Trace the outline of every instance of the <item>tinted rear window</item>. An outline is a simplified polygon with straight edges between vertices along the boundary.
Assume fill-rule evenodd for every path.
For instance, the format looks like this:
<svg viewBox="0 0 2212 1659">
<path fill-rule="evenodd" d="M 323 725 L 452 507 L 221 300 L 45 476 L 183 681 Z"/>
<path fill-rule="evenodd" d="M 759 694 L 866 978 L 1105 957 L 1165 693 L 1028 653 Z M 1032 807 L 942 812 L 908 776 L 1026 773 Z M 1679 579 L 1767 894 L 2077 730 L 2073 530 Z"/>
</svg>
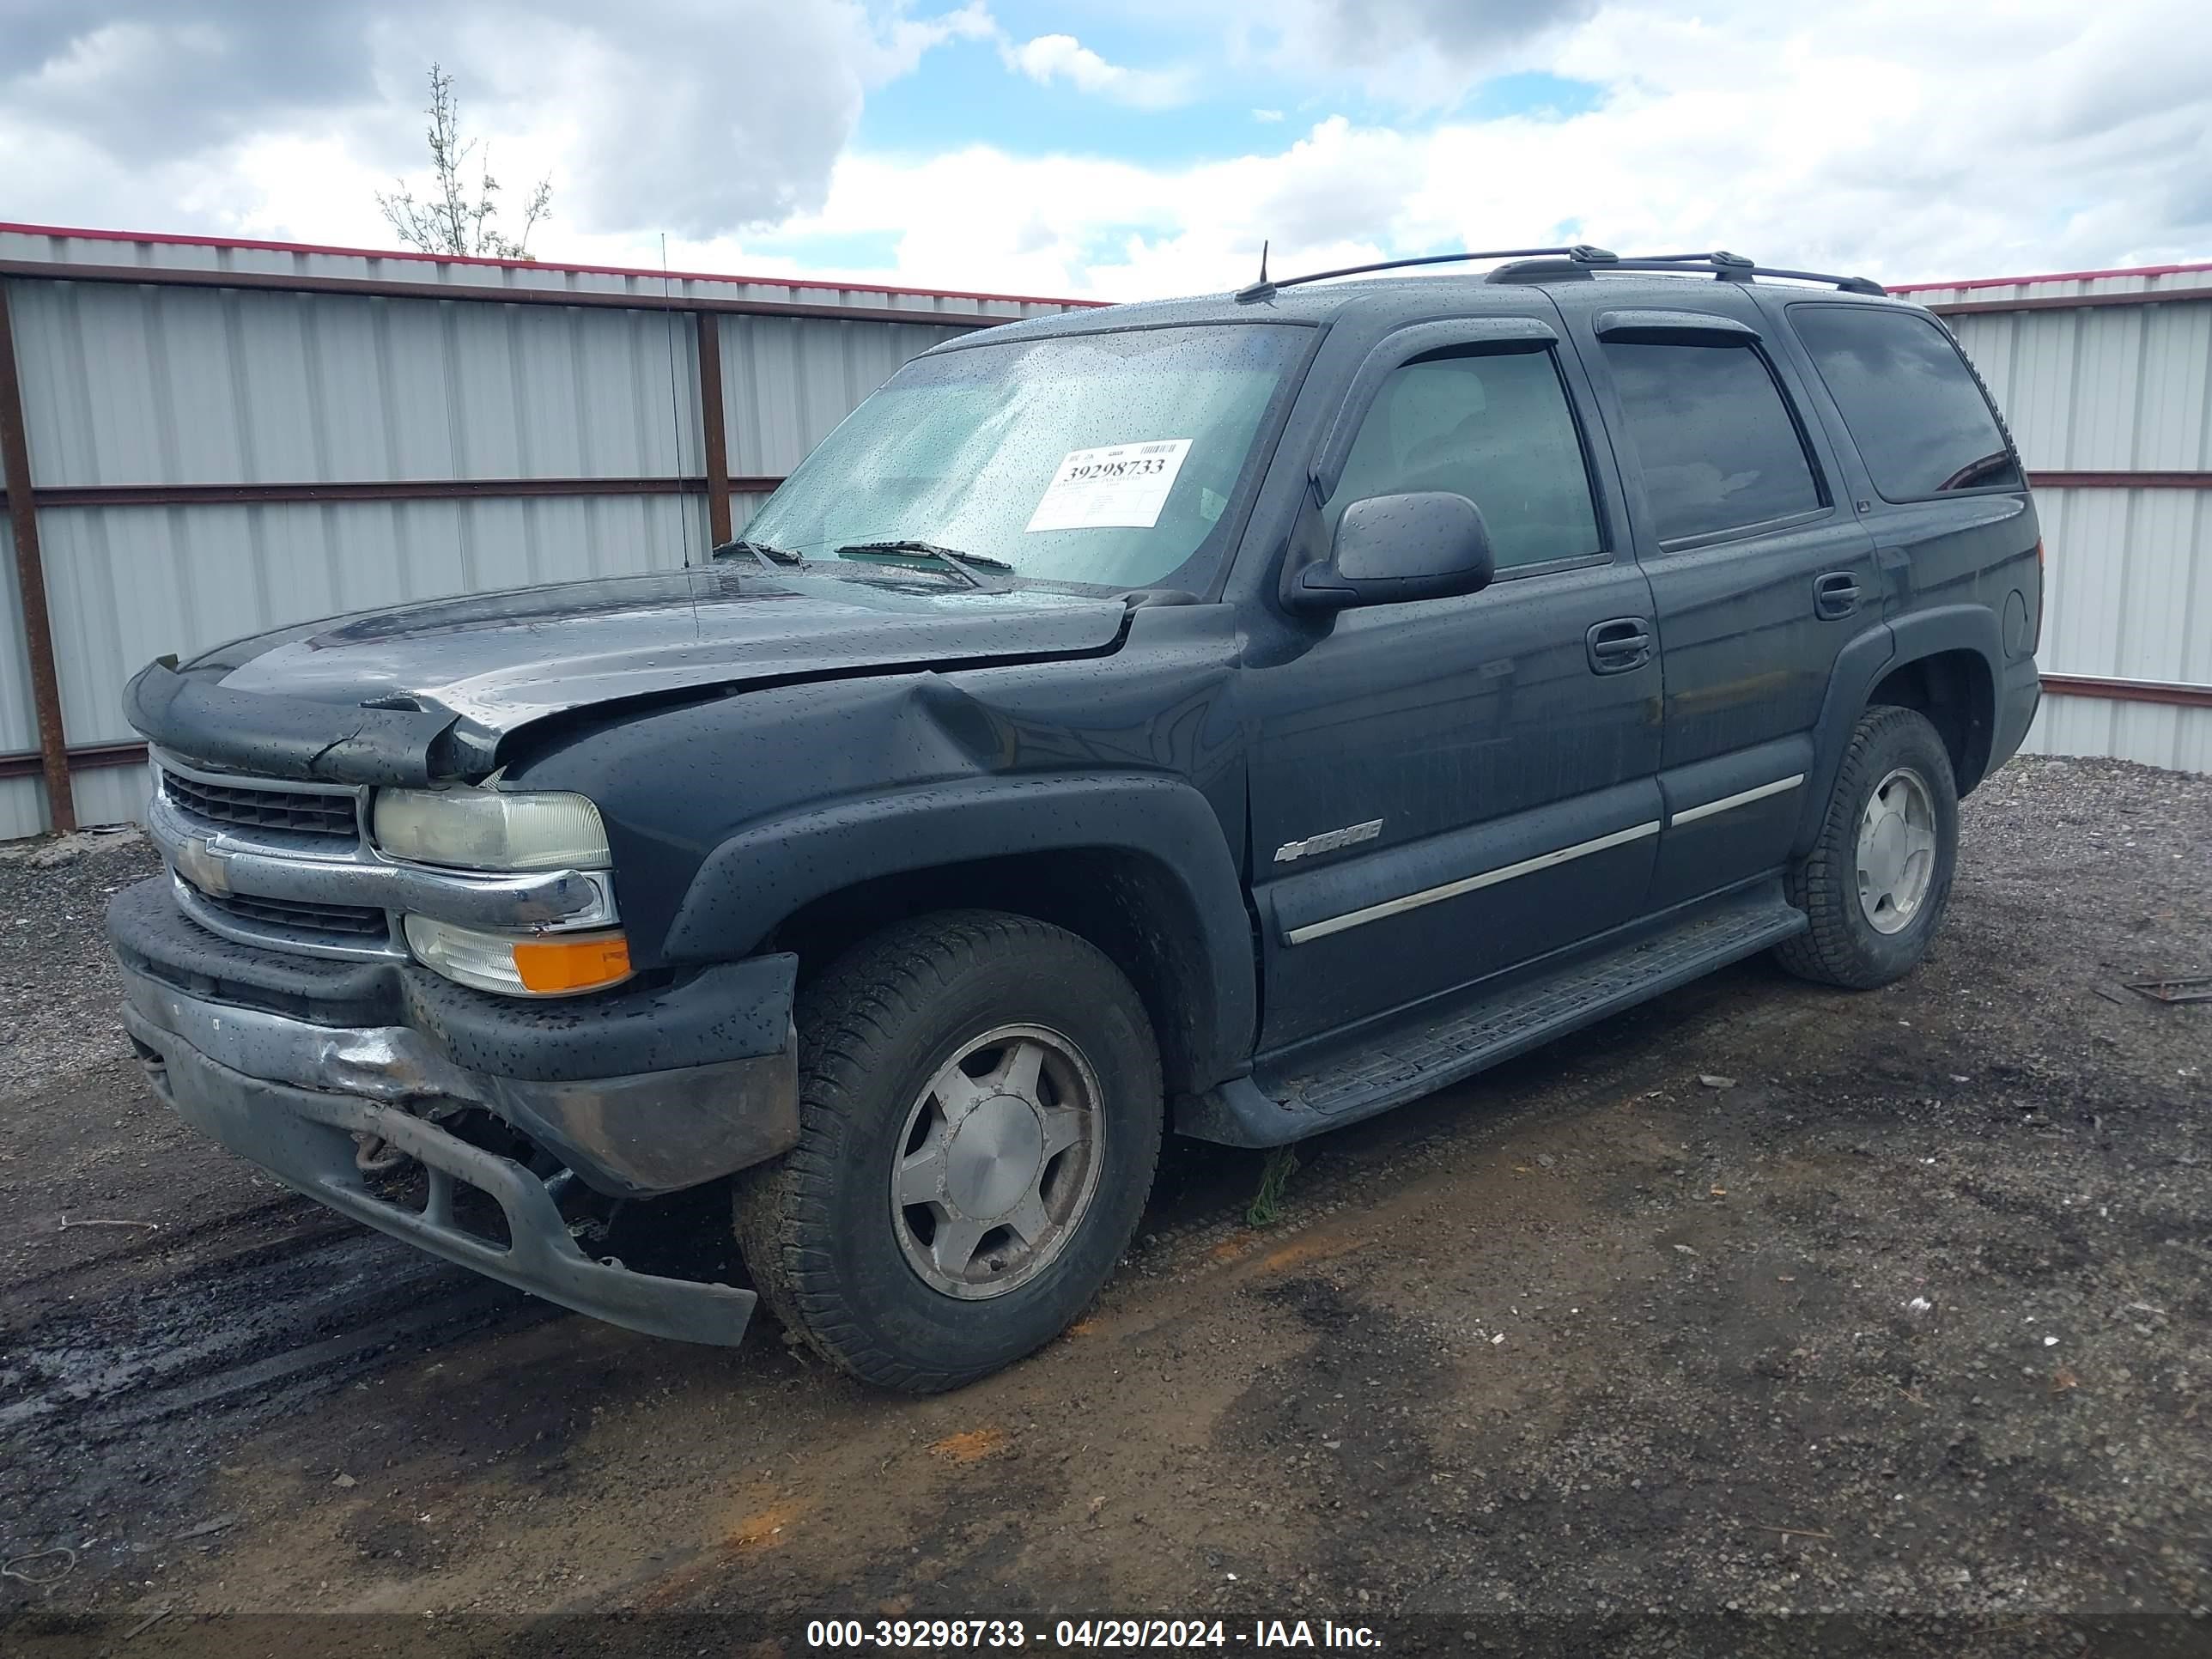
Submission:
<svg viewBox="0 0 2212 1659">
<path fill-rule="evenodd" d="M 1660 539 L 1673 540 L 1740 528 L 1812 510 L 1824 504 L 1797 428 L 1766 362 L 1748 344 L 1645 343 L 1608 341 L 1603 348 L 1622 402 Z"/>
<path fill-rule="evenodd" d="M 1936 323 L 1906 312 L 1867 307 L 1802 305 L 1790 307 L 1790 320 L 1844 416 L 1877 490 L 1889 501 L 1920 499 L 1957 490 L 1991 487 L 2021 488 L 2022 479 L 1989 404 L 1951 337 Z"/>
</svg>

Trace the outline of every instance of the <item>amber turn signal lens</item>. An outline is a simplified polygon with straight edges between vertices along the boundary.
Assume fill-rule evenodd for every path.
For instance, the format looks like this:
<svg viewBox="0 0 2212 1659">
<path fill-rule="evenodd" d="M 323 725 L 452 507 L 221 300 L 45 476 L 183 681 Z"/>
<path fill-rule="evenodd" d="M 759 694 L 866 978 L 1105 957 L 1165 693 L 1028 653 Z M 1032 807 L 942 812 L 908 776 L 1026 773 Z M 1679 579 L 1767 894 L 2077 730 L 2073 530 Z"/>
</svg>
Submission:
<svg viewBox="0 0 2212 1659">
<path fill-rule="evenodd" d="M 513 947 L 514 967 L 526 990 L 538 994 L 583 991 L 613 983 L 629 976 L 631 971 L 626 939 L 622 933 L 517 943 Z"/>
</svg>

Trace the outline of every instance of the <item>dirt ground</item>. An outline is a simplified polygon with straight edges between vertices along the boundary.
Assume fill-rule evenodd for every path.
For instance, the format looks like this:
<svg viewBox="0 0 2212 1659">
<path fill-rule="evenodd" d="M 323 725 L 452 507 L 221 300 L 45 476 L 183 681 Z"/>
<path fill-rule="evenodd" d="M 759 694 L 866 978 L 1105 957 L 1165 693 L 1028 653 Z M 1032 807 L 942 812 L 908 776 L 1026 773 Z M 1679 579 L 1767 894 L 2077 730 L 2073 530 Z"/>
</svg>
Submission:
<svg viewBox="0 0 2212 1659">
<path fill-rule="evenodd" d="M 2107 763 L 2021 760 L 1966 804 L 1963 875 L 1932 959 L 1906 982 L 1864 996 L 1821 991 L 1748 963 L 1386 1118 L 1304 1146 L 1279 1222 L 1247 1226 L 1259 1155 L 1176 1144 L 1138 1248 L 1086 1320 L 1030 1361 L 958 1395 L 917 1401 L 867 1392 L 787 1349 L 765 1316 L 736 1353 L 660 1344 L 572 1316 L 410 1252 L 299 1200 L 180 1128 L 145 1095 L 117 1031 L 94 930 L 105 893 L 152 866 L 138 841 L 97 841 L 50 865 L 0 860 L 8 1071 L 1 1077 L 0 1651 L 807 1652 L 810 1620 L 1016 1619 L 1048 1651 L 1057 1620 L 1102 1614 L 1224 1620 L 1224 1648 L 1261 1646 L 1267 1619 L 1372 1627 L 1389 1651 L 2212 1652 L 2212 1004 L 2160 1005 L 2124 981 L 2212 973 L 2212 781 Z M 723 1254 L 723 1212 L 708 1201 L 630 1218 L 630 1256 Z"/>
</svg>

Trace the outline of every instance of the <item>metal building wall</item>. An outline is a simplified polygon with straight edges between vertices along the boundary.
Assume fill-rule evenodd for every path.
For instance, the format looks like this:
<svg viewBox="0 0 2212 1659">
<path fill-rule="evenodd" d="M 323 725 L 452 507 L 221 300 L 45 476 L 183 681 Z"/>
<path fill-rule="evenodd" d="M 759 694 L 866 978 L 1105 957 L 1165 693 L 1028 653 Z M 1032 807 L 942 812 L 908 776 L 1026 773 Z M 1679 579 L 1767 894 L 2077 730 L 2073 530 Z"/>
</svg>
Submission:
<svg viewBox="0 0 2212 1659">
<path fill-rule="evenodd" d="M 2046 700 L 2025 745 L 2032 751 L 2121 757 L 2179 769 L 2212 772 L 2212 267 L 2200 265 L 1901 290 L 1945 317 L 2006 411 L 2033 482 L 2046 546 L 2046 613 L 2039 661 L 2046 678 Z"/>
<path fill-rule="evenodd" d="M 15 552 L 12 526 L 0 516 L 0 752 L 35 750 L 38 734 L 28 673 L 22 653 L 23 628 L 15 575 Z M 43 803 L 40 783 L 33 777 L 0 780 L 0 840 L 36 833 L 44 824 Z"/>
<path fill-rule="evenodd" d="M 831 426 L 912 356 L 981 325 L 1062 308 L 1054 302 L 252 246 L 186 243 L 0 227 L 0 278 L 10 314 L 64 731 L 80 822 L 135 817 L 146 784 L 118 696 L 130 672 L 165 652 L 188 655 L 245 633 L 407 599 L 684 565 L 709 545 L 713 477 L 735 526 Z M 9 539 L 0 544 L 0 837 L 35 832 L 47 822 L 42 783 L 26 757 L 40 743 Z M 720 395 L 720 443 L 710 442 L 704 412 Z"/>
</svg>

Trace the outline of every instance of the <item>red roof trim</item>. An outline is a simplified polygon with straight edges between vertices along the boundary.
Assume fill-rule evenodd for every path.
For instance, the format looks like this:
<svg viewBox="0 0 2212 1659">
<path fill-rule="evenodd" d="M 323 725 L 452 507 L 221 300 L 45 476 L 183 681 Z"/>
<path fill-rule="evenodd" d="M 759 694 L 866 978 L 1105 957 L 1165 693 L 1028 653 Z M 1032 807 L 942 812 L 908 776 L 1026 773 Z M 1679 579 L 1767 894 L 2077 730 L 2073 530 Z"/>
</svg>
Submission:
<svg viewBox="0 0 2212 1659">
<path fill-rule="evenodd" d="M 754 284 L 789 289 L 821 289 L 901 296 L 1091 307 L 1109 304 L 1106 301 L 892 286 L 830 278 L 811 279 L 580 264 L 551 261 L 428 254 L 413 251 L 354 248 L 291 242 L 158 233 L 143 233 L 0 222 L 0 233 L 118 242 L 141 242 L 228 250 L 242 250 L 527 270 L 556 271 L 630 278 Z"/>
<path fill-rule="evenodd" d="M 2212 261 L 2130 268 L 2099 270 L 2025 276 L 1978 278 L 1948 282 L 1924 282 L 1892 285 L 1887 290 L 1892 294 L 1956 289 L 1972 289 L 2059 282 L 2079 282 L 2121 277 L 2154 277 L 2212 270 Z"/>
</svg>

